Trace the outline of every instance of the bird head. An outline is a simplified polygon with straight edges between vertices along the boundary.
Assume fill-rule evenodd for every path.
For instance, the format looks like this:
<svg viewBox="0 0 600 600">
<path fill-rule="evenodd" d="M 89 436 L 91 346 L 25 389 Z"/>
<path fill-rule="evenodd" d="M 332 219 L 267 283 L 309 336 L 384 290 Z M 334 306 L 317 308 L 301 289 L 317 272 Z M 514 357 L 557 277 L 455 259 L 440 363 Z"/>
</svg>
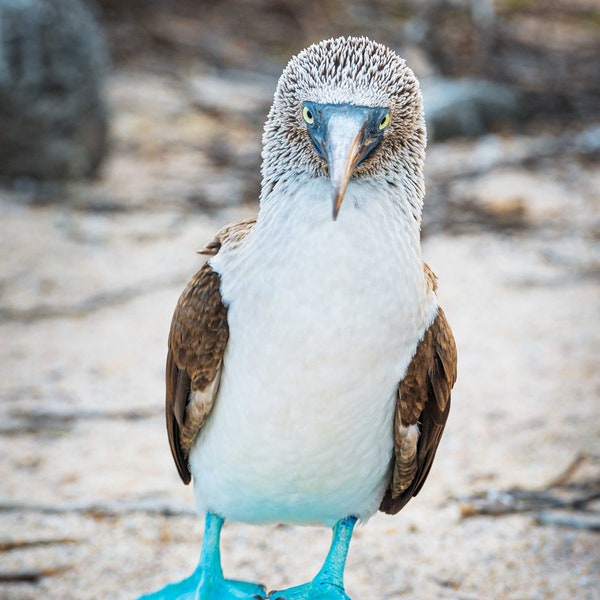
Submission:
<svg viewBox="0 0 600 600">
<path fill-rule="evenodd" d="M 380 179 L 398 188 L 402 197 L 407 198 L 419 220 L 424 189 L 422 171 L 426 138 L 420 89 L 417 79 L 402 59 L 386 47 L 365 38 L 342 38 L 328 40 L 312 45 L 291 59 L 279 80 L 263 136 L 263 199 L 277 185 L 292 177 L 328 177 L 331 183 L 332 216 L 336 219 L 349 185 L 353 179 Z"/>
</svg>

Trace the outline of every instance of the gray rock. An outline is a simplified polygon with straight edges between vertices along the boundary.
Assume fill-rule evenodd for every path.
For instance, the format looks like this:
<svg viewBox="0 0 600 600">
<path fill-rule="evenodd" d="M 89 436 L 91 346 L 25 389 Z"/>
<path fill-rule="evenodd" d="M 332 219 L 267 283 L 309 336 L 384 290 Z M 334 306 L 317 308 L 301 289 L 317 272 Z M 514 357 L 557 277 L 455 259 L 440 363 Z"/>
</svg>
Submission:
<svg viewBox="0 0 600 600">
<path fill-rule="evenodd" d="M 9 178 L 26 177 L 43 180 L 51 180 L 86 177 L 94 174 L 106 152 L 107 126 L 107 112 L 102 90 L 103 81 L 108 65 L 108 52 L 102 33 L 87 5 L 79 0 L 0 0 L 0 174 Z"/>
<path fill-rule="evenodd" d="M 433 78 L 422 85 L 425 112 L 430 140 L 441 140 L 453 137 L 475 137 L 485 134 L 499 124 L 518 121 L 520 116 L 520 98 L 518 93 L 508 87 L 485 80 L 473 79 L 453 79 Z"/>
</svg>

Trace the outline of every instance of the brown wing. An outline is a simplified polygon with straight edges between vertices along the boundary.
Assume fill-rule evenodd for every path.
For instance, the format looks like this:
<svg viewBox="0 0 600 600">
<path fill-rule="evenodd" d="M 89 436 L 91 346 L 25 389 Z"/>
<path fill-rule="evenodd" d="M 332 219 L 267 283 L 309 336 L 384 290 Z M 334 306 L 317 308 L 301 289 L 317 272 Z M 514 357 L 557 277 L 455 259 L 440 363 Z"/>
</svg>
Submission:
<svg viewBox="0 0 600 600">
<path fill-rule="evenodd" d="M 181 478 L 187 484 L 192 480 L 188 465 L 189 453 L 194 440 L 210 413 L 217 395 L 225 350 L 229 334 L 227 319 L 227 309 L 222 300 L 220 290 L 220 277 L 207 262 L 193 277 L 179 299 L 173 317 L 169 336 L 166 366 L 166 424 L 171 451 Z M 220 231 L 212 242 L 201 253 L 216 255 L 224 243 L 239 244 L 256 223 L 253 219 L 232 224 Z"/>
<path fill-rule="evenodd" d="M 423 337 L 399 387 L 395 419 L 395 457 L 392 477 L 388 488 L 379 509 L 390 514 L 395 514 L 414 496 L 419 492 L 429 473 L 450 409 L 451 390 L 456 380 L 456 366 L 457 358 L 455 342 L 449 325 L 440 307 L 435 319 Z M 407 429 L 418 424 L 420 431 L 416 447 L 409 436 L 403 436 Z"/>
</svg>

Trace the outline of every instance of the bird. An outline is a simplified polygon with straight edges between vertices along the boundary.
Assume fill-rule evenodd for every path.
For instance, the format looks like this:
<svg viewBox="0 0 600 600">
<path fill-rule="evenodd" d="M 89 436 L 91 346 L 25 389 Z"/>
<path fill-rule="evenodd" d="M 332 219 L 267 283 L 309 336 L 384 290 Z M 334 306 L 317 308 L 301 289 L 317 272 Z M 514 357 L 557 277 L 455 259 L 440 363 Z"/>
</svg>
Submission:
<svg viewBox="0 0 600 600">
<path fill-rule="evenodd" d="M 379 510 L 394 515 L 420 491 L 429 472 L 450 411 L 451 390 L 456 379 L 456 347 L 452 331 L 437 298 L 437 278 L 422 257 L 420 236 L 423 201 L 426 132 L 419 81 L 403 59 L 388 47 L 365 37 L 339 37 L 315 43 L 291 58 L 279 79 L 263 132 L 262 181 L 257 217 L 226 225 L 201 252 L 209 257 L 184 290 L 174 312 L 169 335 L 166 368 L 166 423 L 173 459 L 185 485 L 193 481 L 196 510 L 206 519 L 199 563 L 191 577 L 140 597 L 144 600 L 171 600 L 176 598 L 306 600 L 349 600 L 342 579 L 355 523 L 365 522 Z M 333 540 L 322 567 L 311 581 L 269 593 L 258 583 L 225 579 L 221 565 L 220 534 L 225 521 L 331 527 Z"/>
</svg>

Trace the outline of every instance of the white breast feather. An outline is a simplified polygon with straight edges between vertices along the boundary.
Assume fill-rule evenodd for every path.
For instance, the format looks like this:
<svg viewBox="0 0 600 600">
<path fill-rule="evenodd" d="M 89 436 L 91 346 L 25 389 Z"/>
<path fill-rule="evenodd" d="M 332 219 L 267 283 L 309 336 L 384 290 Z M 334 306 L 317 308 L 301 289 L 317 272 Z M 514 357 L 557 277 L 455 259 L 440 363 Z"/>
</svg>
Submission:
<svg viewBox="0 0 600 600">
<path fill-rule="evenodd" d="M 435 295 L 426 295 L 418 235 L 385 193 L 370 184 L 351 182 L 336 222 L 331 219 L 331 187 L 327 180 L 317 180 L 285 198 L 274 198 L 262 210 L 255 230 L 238 250 L 223 248 L 210 264 L 221 274 L 223 298 L 228 307 L 230 335 L 218 397 L 213 412 L 197 439 L 190 456 L 198 510 L 211 510 L 228 519 L 254 523 L 275 522 L 331 525 L 344 516 L 355 515 L 364 520 L 376 512 L 387 484 L 393 449 L 393 419 L 397 388 L 421 336 L 436 314 Z"/>
</svg>

